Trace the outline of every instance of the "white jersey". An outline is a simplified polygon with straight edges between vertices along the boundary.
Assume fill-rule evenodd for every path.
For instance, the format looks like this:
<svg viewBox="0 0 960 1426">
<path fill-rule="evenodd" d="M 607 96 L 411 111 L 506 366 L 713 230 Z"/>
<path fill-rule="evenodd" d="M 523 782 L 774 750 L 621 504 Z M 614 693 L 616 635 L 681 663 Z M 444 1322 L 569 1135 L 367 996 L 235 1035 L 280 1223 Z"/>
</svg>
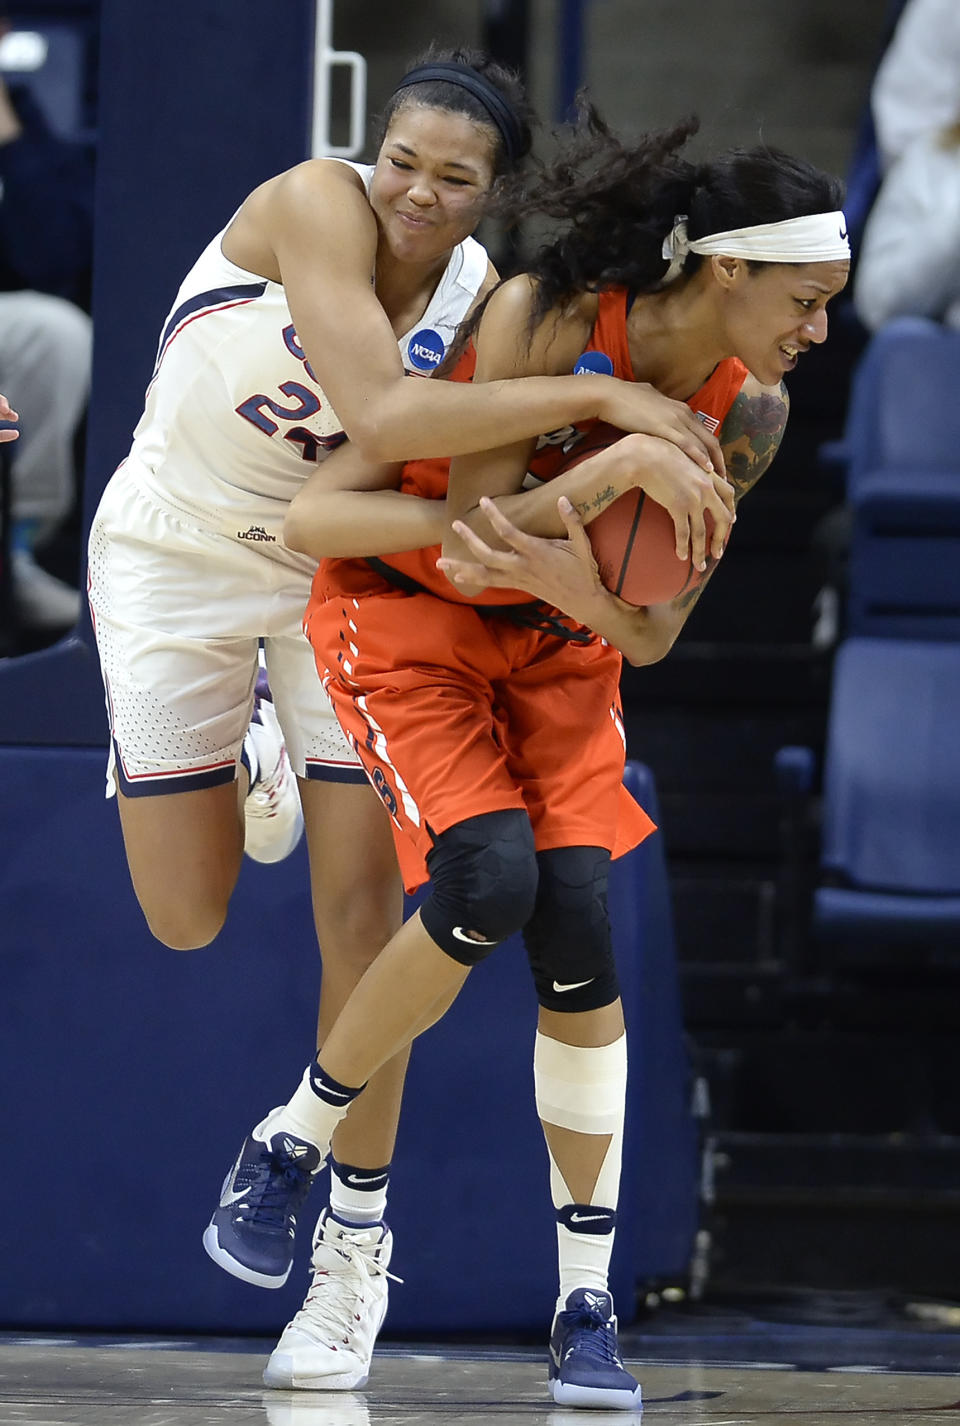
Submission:
<svg viewBox="0 0 960 1426">
<path fill-rule="evenodd" d="M 278 541 L 286 507 L 319 461 L 345 439 L 342 424 L 315 377 L 295 332 L 283 286 L 236 266 L 222 255 L 222 232 L 211 241 L 184 280 L 165 323 L 142 417 L 136 427 L 127 470 L 155 499 L 206 528 L 254 543 Z M 438 366 L 486 276 L 488 261 L 484 247 L 469 237 L 457 246 L 421 319 L 399 339 L 399 351 L 407 372 L 429 376 Z M 351 164 L 369 189 L 373 167 Z"/>
</svg>

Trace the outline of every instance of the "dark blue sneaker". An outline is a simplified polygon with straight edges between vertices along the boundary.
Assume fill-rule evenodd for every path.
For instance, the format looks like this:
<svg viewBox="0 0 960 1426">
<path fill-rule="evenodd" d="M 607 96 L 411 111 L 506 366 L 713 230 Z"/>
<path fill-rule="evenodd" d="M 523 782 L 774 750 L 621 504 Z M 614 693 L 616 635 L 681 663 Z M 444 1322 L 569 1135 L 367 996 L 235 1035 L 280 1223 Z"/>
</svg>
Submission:
<svg viewBox="0 0 960 1426">
<path fill-rule="evenodd" d="M 617 1325 L 609 1293 L 588 1289 L 577 1289 L 568 1296 L 564 1310 L 556 1315 L 550 1343 L 549 1386 L 554 1402 L 566 1406 L 607 1409 L 640 1410 L 642 1405 L 641 1387 L 624 1367 L 617 1344 Z"/>
<path fill-rule="evenodd" d="M 280 1288 L 286 1281 L 292 1265 L 296 1217 L 325 1158 L 314 1144 L 285 1131 L 270 1133 L 270 1120 L 278 1111 L 274 1110 L 246 1139 L 237 1160 L 224 1181 L 220 1203 L 203 1235 L 203 1245 L 209 1256 L 226 1271 L 250 1283 L 269 1288 Z"/>
</svg>

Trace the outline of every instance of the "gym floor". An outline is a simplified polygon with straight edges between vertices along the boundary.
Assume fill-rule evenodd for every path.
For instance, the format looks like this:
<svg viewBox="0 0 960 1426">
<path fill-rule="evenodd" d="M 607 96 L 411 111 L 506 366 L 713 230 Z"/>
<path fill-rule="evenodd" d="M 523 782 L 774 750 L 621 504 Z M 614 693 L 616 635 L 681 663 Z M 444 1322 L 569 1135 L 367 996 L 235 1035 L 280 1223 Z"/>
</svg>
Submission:
<svg viewBox="0 0 960 1426">
<path fill-rule="evenodd" d="M 483 1423 L 544 1423 L 548 1426 L 623 1426 L 639 1417 L 622 1413 L 573 1411 L 554 1407 L 546 1394 L 543 1350 L 534 1346 L 387 1344 L 377 1350 L 369 1386 L 358 1393 L 277 1392 L 264 1389 L 259 1378 L 272 1343 L 261 1339 L 180 1339 L 6 1335 L 0 1336 L 0 1426 L 255 1426 L 479 1426 Z M 780 1423 L 835 1426 L 960 1426 L 960 1336 L 949 1313 L 945 1320 L 846 1325 L 843 1321 L 773 1321 L 722 1309 L 664 1316 L 620 1334 L 625 1357 L 643 1383 L 646 1426 L 776 1426 Z"/>
</svg>

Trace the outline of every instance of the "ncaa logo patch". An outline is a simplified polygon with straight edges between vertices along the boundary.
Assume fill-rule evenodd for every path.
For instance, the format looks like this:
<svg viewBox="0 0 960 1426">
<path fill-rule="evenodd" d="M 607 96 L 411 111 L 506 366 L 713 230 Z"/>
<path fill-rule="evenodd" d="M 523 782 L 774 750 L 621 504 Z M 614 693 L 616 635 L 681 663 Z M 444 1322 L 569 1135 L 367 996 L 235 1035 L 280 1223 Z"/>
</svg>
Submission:
<svg viewBox="0 0 960 1426">
<path fill-rule="evenodd" d="M 573 368 L 573 374 L 581 374 L 592 373 L 608 375 L 613 375 L 614 369 L 614 364 L 610 356 L 601 351 L 585 351 L 578 359 Z"/>
<path fill-rule="evenodd" d="M 413 334 L 408 343 L 408 356 L 412 365 L 421 371 L 430 372 L 436 369 L 442 361 L 445 353 L 445 345 L 439 334 L 432 329 L 424 328 Z"/>
</svg>

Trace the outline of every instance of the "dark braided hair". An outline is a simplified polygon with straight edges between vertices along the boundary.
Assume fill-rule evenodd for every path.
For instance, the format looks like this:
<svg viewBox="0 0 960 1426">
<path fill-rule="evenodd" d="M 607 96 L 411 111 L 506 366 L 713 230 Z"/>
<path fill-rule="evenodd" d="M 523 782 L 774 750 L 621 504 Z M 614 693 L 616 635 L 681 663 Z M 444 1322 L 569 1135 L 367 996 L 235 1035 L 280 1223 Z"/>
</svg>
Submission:
<svg viewBox="0 0 960 1426">
<path fill-rule="evenodd" d="M 408 71 L 430 64 L 453 63 L 469 67 L 497 89 L 518 120 L 520 136 L 519 151 L 511 164 L 503 140 L 482 102 L 473 94 L 456 84 L 437 79 L 430 79 L 398 90 L 392 95 L 378 119 L 376 137 L 378 150 L 394 116 L 406 105 L 415 105 L 460 114 L 490 130 L 494 140 L 494 175 L 499 177 L 520 164 L 531 150 L 535 117 L 518 74 L 494 61 L 479 50 L 459 47 L 447 49 L 433 45 L 408 66 Z"/>
<path fill-rule="evenodd" d="M 700 127 L 695 116 L 629 144 L 612 133 L 593 105 L 581 98 L 578 119 L 557 157 L 521 187 L 516 184 L 506 200 L 525 216 L 540 214 L 559 221 L 560 232 L 542 246 L 523 267 L 537 281 L 531 331 L 550 308 L 582 292 L 619 284 L 639 293 L 660 289 L 668 264 L 662 255 L 662 244 L 679 214 L 687 214 L 690 239 L 725 230 L 836 210 L 842 205 L 841 181 L 788 154 L 766 146 L 732 150 L 699 164 L 683 158 L 680 151 Z M 684 261 L 683 274 L 694 272 L 703 258 L 691 252 Z"/>
</svg>

